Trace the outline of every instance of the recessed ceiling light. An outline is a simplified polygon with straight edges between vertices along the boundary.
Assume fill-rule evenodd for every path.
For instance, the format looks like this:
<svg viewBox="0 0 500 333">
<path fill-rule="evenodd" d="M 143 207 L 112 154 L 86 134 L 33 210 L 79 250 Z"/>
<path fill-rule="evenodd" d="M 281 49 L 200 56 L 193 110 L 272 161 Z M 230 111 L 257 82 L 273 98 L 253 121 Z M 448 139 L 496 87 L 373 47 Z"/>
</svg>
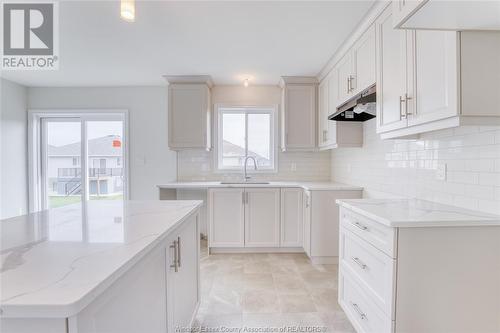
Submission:
<svg viewBox="0 0 500 333">
<path fill-rule="evenodd" d="M 134 22 L 135 20 L 135 0 L 121 0 L 120 15 L 123 20 L 130 22 Z"/>
</svg>

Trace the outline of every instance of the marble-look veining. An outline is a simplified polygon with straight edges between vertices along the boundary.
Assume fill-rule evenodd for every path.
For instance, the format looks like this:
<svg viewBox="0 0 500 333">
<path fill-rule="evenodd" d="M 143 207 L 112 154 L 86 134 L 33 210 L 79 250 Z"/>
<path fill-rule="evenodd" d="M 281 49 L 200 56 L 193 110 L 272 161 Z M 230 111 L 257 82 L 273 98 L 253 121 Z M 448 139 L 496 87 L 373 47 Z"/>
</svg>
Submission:
<svg viewBox="0 0 500 333">
<path fill-rule="evenodd" d="M 327 191 L 334 190 L 363 190 L 363 188 L 359 186 L 355 186 L 334 182 L 315 182 L 297 181 L 293 182 L 289 181 L 274 181 L 263 184 L 248 183 L 234 184 L 225 184 L 218 181 L 208 181 L 204 182 L 198 181 L 193 182 L 172 182 L 158 185 L 158 188 L 163 189 L 195 189 L 218 188 L 230 188 L 253 187 L 266 187 L 277 188 L 275 187 L 285 188 L 289 187 L 294 188 L 302 188 L 306 190 L 313 190 L 318 191 L 323 190 Z"/>
<path fill-rule="evenodd" d="M 76 204 L 0 221 L 1 248 L 0 286 L 1 294 L 0 305 L 3 317 L 68 317 L 76 313 L 88 304 L 123 273 L 163 239 L 201 205 L 201 201 L 89 201 L 84 212 L 80 204 Z"/>
<path fill-rule="evenodd" d="M 313 265 L 304 254 L 218 254 L 212 255 L 201 261 L 201 303 L 194 325 L 201 331 L 211 331 L 223 327 L 239 330 L 276 332 L 283 328 L 298 329 L 314 328 L 325 332 L 355 332 L 349 321 L 337 303 L 338 265 Z"/>
<path fill-rule="evenodd" d="M 340 199 L 336 202 L 341 206 L 367 217 L 387 226 L 394 227 L 434 227 L 457 226 L 500 226 L 500 216 L 466 209 L 424 200 L 414 199 Z"/>
</svg>

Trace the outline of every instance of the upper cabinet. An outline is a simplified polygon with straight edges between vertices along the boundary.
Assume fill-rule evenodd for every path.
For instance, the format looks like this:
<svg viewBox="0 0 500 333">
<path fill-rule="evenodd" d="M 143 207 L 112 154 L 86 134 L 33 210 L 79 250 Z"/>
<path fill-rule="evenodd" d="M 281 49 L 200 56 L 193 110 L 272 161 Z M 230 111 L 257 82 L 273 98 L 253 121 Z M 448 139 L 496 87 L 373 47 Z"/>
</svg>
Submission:
<svg viewBox="0 0 500 333">
<path fill-rule="evenodd" d="M 329 115 L 335 112 L 339 102 L 337 86 L 338 82 L 337 77 L 338 71 L 334 70 L 320 82 L 318 92 L 318 146 L 320 150 L 332 149 L 342 147 L 361 147 L 363 143 L 363 126 L 361 122 L 341 122 L 327 119 Z"/>
<path fill-rule="evenodd" d="M 338 100 L 341 104 L 346 101 L 363 90 L 376 83 L 375 49 L 375 27 L 372 25 L 354 44 L 351 48 L 339 61 L 335 67 L 337 74 L 337 92 Z"/>
<path fill-rule="evenodd" d="M 467 32 L 416 30 L 397 30 L 392 28 L 392 12 L 390 6 L 376 21 L 377 47 L 377 129 L 383 138 L 403 137 L 430 131 L 463 125 L 500 124 L 500 111 L 498 107 L 500 91 L 500 57 L 491 56 L 500 54 L 500 32 Z"/>
<path fill-rule="evenodd" d="M 166 76 L 168 83 L 168 102 L 169 148 L 173 150 L 194 149 L 211 149 L 211 113 L 210 90 L 212 83 L 210 77 L 204 76 Z"/>
<path fill-rule="evenodd" d="M 469 30 L 500 30 L 500 1 L 453 1 L 431 0 L 392 0 L 392 6 L 394 15 L 393 20 L 393 24 L 394 28 L 413 29 L 450 30 L 460 31 Z"/>
<path fill-rule="evenodd" d="M 281 148 L 283 151 L 304 150 L 315 150 L 317 146 L 316 141 L 316 125 L 317 103 L 317 79 L 312 77 L 282 77 L 280 84 L 283 90 L 282 95 L 281 120 L 282 124 L 281 129 Z"/>
</svg>

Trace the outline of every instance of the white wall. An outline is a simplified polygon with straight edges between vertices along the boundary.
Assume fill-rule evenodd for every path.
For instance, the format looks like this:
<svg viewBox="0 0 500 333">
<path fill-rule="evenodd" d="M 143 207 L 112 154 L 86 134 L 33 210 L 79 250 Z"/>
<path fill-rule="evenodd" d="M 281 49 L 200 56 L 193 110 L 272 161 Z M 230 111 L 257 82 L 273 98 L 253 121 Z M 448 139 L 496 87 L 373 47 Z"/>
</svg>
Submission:
<svg viewBox="0 0 500 333">
<path fill-rule="evenodd" d="M 102 87 L 90 88 L 80 87 L 78 88 L 29 88 L 29 109 L 129 109 L 129 150 L 130 172 L 130 199 L 158 199 L 158 191 L 155 185 L 176 179 L 176 154 L 168 149 L 167 102 L 167 87 Z"/>
<path fill-rule="evenodd" d="M 338 149 L 332 151 L 331 167 L 333 180 L 365 187 L 365 195 L 369 197 L 382 197 L 390 195 L 425 199 L 472 209 L 500 214 L 500 127 L 468 126 L 422 134 L 420 140 L 381 140 L 376 133 L 376 123 L 374 119 L 364 123 L 364 146 L 360 148 Z M 441 164 L 447 164 L 447 181 L 436 180 L 436 167 Z"/>
<path fill-rule="evenodd" d="M 278 152 L 278 173 L 259 174 L 259 179 L 278 180 L 303 180 L 316 181 L 329 180 L 330 176 L 330 152 Z M 242 86 L 216 86 L 212 88 L 212 103 L 217 104 L 240 105 L 255 106 L 262 105 L 277 105 L 281 104 L 281 89 L 277 86 L 250 86 L 246 88 Z M 217 180 L 241 177 L 241 175 L 232 173 L 228 174 L 214 173 L 213 163 L 214 153 L 201 150 L 191 150 L 178 152 L 178 179 L 183 181 L 196 180 Z"/>
<path fill-rule="evenodd" d="M 1 100 L 0 113 L 0 218 L 6 218 L 26 213 L 28 208 L 27 153 L 27 88 L 12 82 L 4 79 L 0 79 Z"/>
</svg>

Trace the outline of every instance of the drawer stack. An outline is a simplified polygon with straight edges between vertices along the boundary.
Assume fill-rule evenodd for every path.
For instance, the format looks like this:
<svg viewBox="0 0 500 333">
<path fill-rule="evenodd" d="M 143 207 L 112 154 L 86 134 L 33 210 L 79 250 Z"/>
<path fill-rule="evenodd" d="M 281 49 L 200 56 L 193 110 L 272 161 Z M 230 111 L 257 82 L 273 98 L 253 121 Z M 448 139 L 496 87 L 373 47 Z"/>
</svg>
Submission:
<svg viewBox="0 0 500 333">
<path fill-rule="evenodd" d="M 397 229 L 385 226 L 345 208 L 341 208 L 340 215 L 339 289 L 339 303 L 342 307 L 358 332 L 393 332 L 395 317 L 395 304 L 397 237 Z"/>
</svg>

